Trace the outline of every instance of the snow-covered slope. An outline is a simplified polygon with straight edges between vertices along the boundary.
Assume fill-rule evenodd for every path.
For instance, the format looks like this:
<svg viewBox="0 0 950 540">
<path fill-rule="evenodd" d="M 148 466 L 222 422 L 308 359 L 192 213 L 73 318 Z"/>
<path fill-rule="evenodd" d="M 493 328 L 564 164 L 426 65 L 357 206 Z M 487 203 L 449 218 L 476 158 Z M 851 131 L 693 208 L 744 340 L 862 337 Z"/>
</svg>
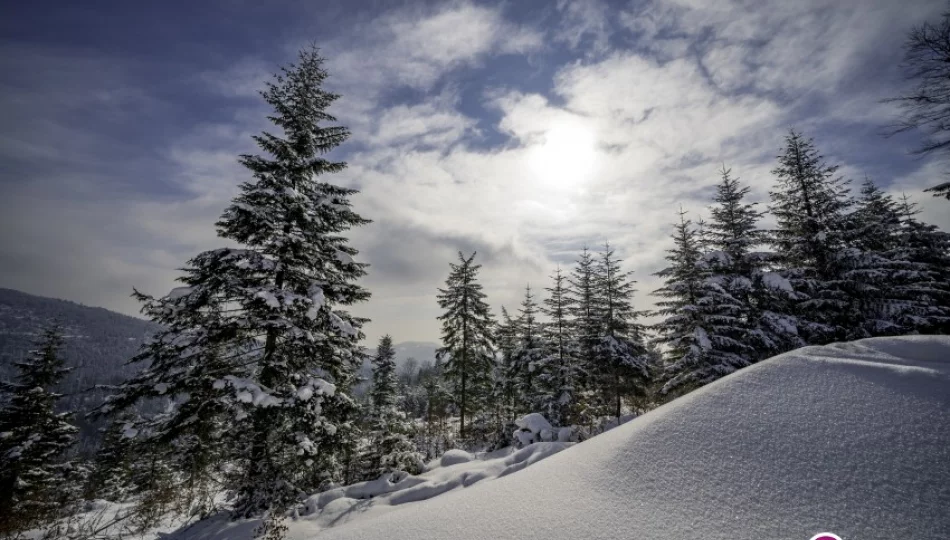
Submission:
<svg viewBox="0 0 950 540">
<path fill-rule="evenodd" d="M 548 539 L 808 539 L 821 530 L 834 532 L 846 540 L 901 538 L 944 540 L 950 537 L 950 338 L 921 336 L 877 339 L 797 350 L 745 369 L 596 438 L 563 451 L 520 472 L 365 519 L 358 519 L 317 534 L 317 539 Z"/>
</svg>

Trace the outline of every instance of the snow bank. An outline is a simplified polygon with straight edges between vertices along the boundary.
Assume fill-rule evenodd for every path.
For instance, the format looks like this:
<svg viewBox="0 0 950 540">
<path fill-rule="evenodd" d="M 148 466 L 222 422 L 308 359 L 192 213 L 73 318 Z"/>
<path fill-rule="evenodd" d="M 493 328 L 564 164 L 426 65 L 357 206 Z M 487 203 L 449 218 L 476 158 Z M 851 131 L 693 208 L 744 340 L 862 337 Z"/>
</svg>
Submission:
<svg viewBox="0 0 950 540">
<path fill-rule="evenodd" d="M 521 538 L 550 540 L 583 538 L 690 539 L 780 538 L 807 540 L 819 531 L 832 531 L 847 540 L 887 538 L 944 539 L 950 537 L 950 370 L 950 337 L 919 336 L 875 339 L 796 350 L 747 368 L 511 476 L 381 514 L 370 514 L 314 536 L 320 540 Z M 292 538 L 305 538 L 304 531 L 291 524 Z"/>
<path fill-rule="evenodd" d="M 417 476 L 385 474 L 376 480 L 341 487 L 311 496 L 306 502 L 298 518 L 288 522 L 288 539 L 322 538 L 322 531 L 356 520 L 361 521 L 375 517 L 437 497 L 458 490 L 465 491 L 484 480 L 493 480 L 521 470 L 569 447 L 574 443 L 536 443 L 518 451 L 508 448 L 487 454 L 475 455 L 459 450 L 450 450 L 439 460 L 434 460 L 427 471 Z M 231 521 L 222 515 L 202 521 L 162 538 L 184 540 L 249 540 L 260 522 L 256 520 Z"/>
</svg>

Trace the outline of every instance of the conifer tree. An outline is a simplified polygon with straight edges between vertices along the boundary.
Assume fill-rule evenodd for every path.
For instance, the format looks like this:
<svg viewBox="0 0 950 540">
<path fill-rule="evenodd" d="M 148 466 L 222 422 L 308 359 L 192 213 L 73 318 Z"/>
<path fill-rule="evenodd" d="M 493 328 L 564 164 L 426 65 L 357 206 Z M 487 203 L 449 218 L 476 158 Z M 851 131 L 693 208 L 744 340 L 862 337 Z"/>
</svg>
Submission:
<svg viewBox="0 0 950 540">
<path fill-rule="evenodd" d="M 132 490 L 132 469 L 136 454 L 132 435 L 135 431 L 135 419 L 132 413 L 128 411 L 113 419 L 103 430 L 103 436 L 95 459 L 86 490 L 87 497 L 91 499 L 103 499 L 115 502 L 124 501 Z"/>
<path fill-rule="evenodd" d="M 777 184 L 771 192 L 771 211 L 777 220 L 777 227 L 772 233 L 772 243 L 785 277 L 798 297 L 795 308 L 799 332 L 808 343 L 819 344 L 850 337 L 847 329 L 863 318 L 855 301 L 854 282 L 845 272 L 854 265 L 855 253 L 847 247 L 847 213 L 850 203 L 846 182 L 836 174 L 838 167 L 826 164 L 811 140 L 792 130 L 787 137 L 784 151 L 778 158 L 780 164 L 771 172 L 777 177 Z"/>
<path fill-rule="evenodd" d="M 713 205 L 710 209 L 711 218 L 706 227 L 706 243 L 710 251 L 703 259 L 707 266 L 708 277 L 705 289 L 713 305 L 709 306 L 718 316 L 719 339 L 713 339 L 715 346 L 721 347 L 723 352 L 736 354 L 750 363 L 799 346 L 796 321 L 789 313 L 790 305 L 789 291 L 783 289 L 784 280 L 768 271 L 768 265 L 776 259 L 775 254 L 754 250 L 767 241 L 765 231 L 758 228 L 757 223 L 763 214 L 755 208 L 755 204 L 744 202 L 750 188 L 731 176 L 731 170 L 723 166 Z"/>
<path fill-rule="evenodd" d="M 538 411 L 542 392 L 539 387 L 538 375 L 544 356 L 542 337 L 542 329 L 538 316 L 538 307 L 531 292 L 531 288 L 527 285 L 517 320 L 516 333 L 516 347 L 510 372 L 506 376 L 513 386 L 516 399 L 516 411 L 518 415 Z"/>
<path fill-rule="evenodd" d="M 554 285 L 545 289 L 550 295 L 543 302 L 541 311 L 549 320 L 543 327 L 545 354 L 540 371 L 540 381 L 543 394 L 540 410 L 554 426 L 569 426 L 578 416 L 578 410 L 583 406 L 578 402 L 577 387 L 583 376 L 572 334 L 568 317 L 573 301 L 567 290 L 567 279 L 558 268 L 552 278 Z"/>
<path fill-rule="evenodd" d="M 734 351 L 742 350 L 728 335 L 728 330 L 723 330 L 725 306 L 732 310 L 733 300 L 724 301 L 719 283 L 709 279 L 708 268 L 698 246 L 697 233 L 682 211 L 673 236 L 674 246 L 668 253 L 669 266 L 654 274 L 664 279 L 664 286 L 652 293 L 664 300 L 657 302 L 658 309 L 655 313 L 664 318 L 653 327 L 658 334 L 654 341 L 666 347 L 665 383 L 660 393 L 684 392 L 713 381 L 748 364 L 749 360 Z M 733 323 L 731 318 L 725 318 L 726 325 Z"/>
<path fill-rule="evenodd" d="M 620 270 L 621 259 L 615 257 L 614 252 L 608 242 L 597 259 L 593 269 L 596 295 L 600 300 L 599 323 L 600 334 L 597 349 L 597 360 L 593 375 L 600 384 L 601 392 L 611 398 L 611 414 L 621 421 L 623 396 L 642 394 L 649 379 L 649 355 L 644 341 L 643 328 L 637 321 L 639 314 L 633 307 L 634 281 L 630 279 L 630 273 Z"/>
<path fill-rule="evenodd" d="M 397 389 L 395 355 L 391 337 L 385 334 L 380 340 L 376 355 L 372 360 L 373 366 L 372 384 L 369 393 L 370 400 L 369 441 L 368 451 L 364 457 L 364 473 L 367 480 L 377 479 L 382 474 L 400 471 L 412 474 L 416 474 L 422 471 L 422 458 L 416 451 L 408 436 L 411 431 L 411 427 L 397 406 Z"/>
<path fill-rule="evenodd" d="M 857 301 L 863 317 L 863 328 L 851 331 L 856 336 L 867 335 L 872 336 L 901 334 L 905 331 L 898 322 L 902 312 L 912 308 L 905 299 L 900 298 L 900 282 L 910 268 L 908 261 L 901 260 L 898 244 L 901 218 L 896 202 L 867 178 L 863 184 L 853 212 L 850 217 L 850 245 L 861 255 L 856 266 L 852 269 L 860 285 L 857 296 Z"/>
<path fill-rule="evenodd" d="M 516 419 L 516 393 L 515 382 L 510 376 L 515 370 L 515 356 L 518 350 L 518 341 L 519 323 L 517 319 L 512 319 L 506 308 L 502 305 L 501 312 L 501 320 L 497 326 L 495 333 L 498 357 L 495 379 L 495 392 L 493 398 L 500 423 L 506 425 L 513 423 Z"/>
<path fill-rule="evenodd" d="M 601 336 L 602 304 L 596 281 L 594 256 L 585 246 L 568 278 L 569 287 L 567 291 L 570 301 L 568 311 L 573 339 L 576 343 L 582 378 L 579 382 L 579 390 L 580 402 L 588 405 L 579 422 L 590 424 L 595 417 L 605 414 L 607 409 L 606 397 L 602 394 L 595 378 L 598 367 L 598 350 Z"/>
<path fill-rule="evenodd" d="M 437 352 L 437 358 L 445 360 L 444 374 L 454 387 L 454 399 L 458 406 L 460 417 L 459 435 L 464 440 L 466 434 L 466 418 L 472 418 L 485 410 L 492 388 L 492 377 L 494 370 L 494 338 L 492 333 L 494 322 L 477 276 L 480 265 L 474 263 L 475 252 L 466 259 L 460 251 L 458 264 L 450 263 L 451 270 L 444 289 L 439 289 L 438 299 L 439 305 L 445 311 L 439 318 L 442 323 L 442 346 Z"/>
<path fill-rule="evenodd" d="M 939 230 L 936 226 L 923 223 L 915 218 L 919 211 L 905 196 L 899 205 L 900 219 L 896 257 L 905 263 L 897 277 L 896 294 L 905 302 L 898 321 L 905 333 L 950 334 L 950 233 Z"/>
<path fill-rule="evenodd" d="M 235 508 L 242 516 L 282 510 L 301 496 L 342 477 L 342 461 L 352 445 L 356 405 L 348 393 L 364 356 L 359 344 L 363 320 L 340 308 L 368 299 L 369 293 L 354 282 L 365 274 L 366 265 L 352 260 L 357 251 L 348 245 L 343 232 L 369 222 L 352 211 L 349 199 L 357 191 L 326 182 L 323 176 L 343 170 L 346 164 L 323 157 L 350 135 L 345 127 L 324 125 L 336 121 L 325 110 L 339 97 L 322 89 L 327 74 L 317 48 L 302 50 L 297 63 L 284 67 L 261 95 L 275 111 L 269 118 L 278 130 L 253 137 L 263 154 L 241 156 L 240 162 L 255 178 L 241 185 L 241 191 L 217 223 L 219 236 L 242 246 L 205 251 L 191 260 L 181 280 L 186 286 L 158 299 L 135 292 L 144 305 L 143 312 L 164 327 L 135 359 L 148 364 L 107 406 L 123 410 L 144 399 L 163 396 L 173 399 L 177 406 L 151 430 L 155 444 L 167 445 L 175 463 L 188 460 L 177 448 L 209 450 L 204 463 L 214 463 L 226 456 L 236 470 L 225 486 L 238 495 Z M 197 436 L 206 430 L 209 440 Z"/>
<path fill-rule="evenodd" d="M 25 360 L 13 362 L 19 372 L 15 382 L 4 382 L 0 388 L 10 396 L 0 415 L 0 536 L 35 527 L 57 517 L 78 487 L 70 476 L 75 464 L 67 458 L 67 452 L 75 444 L 77 428 L 70 423 L 70 413 L 55 413 L 55 405 L 60 396 L 54 390 L 68 371 L 60 355 L 63 340 L 59 327 L 53 326 L 43 331 L 38 347 Z"/>
</svg>

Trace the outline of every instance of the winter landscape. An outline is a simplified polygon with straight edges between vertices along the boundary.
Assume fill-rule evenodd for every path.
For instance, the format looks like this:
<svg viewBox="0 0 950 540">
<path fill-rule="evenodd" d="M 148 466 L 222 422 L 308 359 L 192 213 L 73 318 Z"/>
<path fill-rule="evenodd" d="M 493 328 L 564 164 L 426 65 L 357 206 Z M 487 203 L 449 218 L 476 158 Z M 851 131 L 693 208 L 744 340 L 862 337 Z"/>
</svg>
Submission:
<svg viewBox="0 0 950 540">
<path fill-rule="evenodd" d="M 521 2 L 279 2 L 263 5 L 218 0 L 192 5 L 18 5 L 1 25 L 0 177 L 0 538 L 84 540 L 419 539 L 950 539 L 950 100 L 950 6 L 947 2 L 671 0 Z"/>
</svg>

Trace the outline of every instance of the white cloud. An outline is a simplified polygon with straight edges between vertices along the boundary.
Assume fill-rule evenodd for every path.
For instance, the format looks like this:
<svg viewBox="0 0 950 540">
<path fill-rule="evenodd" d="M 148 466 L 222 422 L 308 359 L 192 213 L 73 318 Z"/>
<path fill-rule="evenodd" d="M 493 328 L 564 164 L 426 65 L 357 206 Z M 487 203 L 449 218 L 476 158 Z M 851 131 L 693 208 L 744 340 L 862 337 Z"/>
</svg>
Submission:
<svg viewBox="0 0 950 540">
<path fill-rule="evenodd" d="M 640 282 L 637 308 L 649 308 L 657 282 L 649 274 L 660 268 L 679 206 L 695 215 L 704 209 L 723 162 L 764 201 L 773 181 L 769 173 L 788 126 L 818 132 L 831 122 L 879 123 L 889 112 L 870 89 L 845 93 L 852 81 L 876 76 L 865 65 L 872 51 L 899 47 L 899 33 L 932 5 L 899 6 L 883 0 L 862 3 L 860 9 L 840 3 L 719 0 L 649 2 L 617 14 L 600 3 L 560 3 L 563 25 L 543 33 L 508 22 L 502 10 L 466 2 L 400 8 L 363 22 L 325 45 L 331 89 L 344 95 L 330 111 L 354 132 L 346 171 L 336 179 L 363 189 L 353 200 L 358 210 L 375 223 L 352 232 L 352 243 L 372 266 L 366 283 L 375 296 L 355 311 L 374 320 L 368 331 L 371 340 L 388 331 L 399 340 L 436 340 L 438 335 L 436 295 L 458 250 L 479 250 L 485 288 L 493 304 L 515 310 L 527 282 L 540 291 L 557 264 L 569 263 L 584 244 L 596 249 L 609 239 Z M 41 276 L 29 276 L 29 265 L 5 275 L 15 287 L 72 274 L 86 276 L 84 284 L 54 284 L 41 291 L 135 312 L 126 295 L 133 285 L 158 295 L 170 287 L 179 267 L 199 250 L 220 245 L 212 225 L 247 174 L 236 162 L 237 154 L 253 149 L 250 135 L 265 127 L 263 106 L 255 100 L 220 124 L 197 126 L 161 154 L 163 163 L 175 169 L 170 179 L 188 195 L 171 200 L 140 197 L 113 203 L 105 199 L 84 206 L 38 194 L 35 188 L 5 191 L 0 227 L 27 226 L 20 244 L 5 250 L 6 260 L 62 265 Z M 463 109 L 458 87 L 444 84 L 454 74 L 488 65 L 499 54 L 544 54 L 546 38 L 576 47 L 578 59 L 563 58 L 548 93 L 520 87 L 517 80 L 484 92 L 485 118 L 472 117 L 471 102 Z M 532 170 L 529 155 L 552 126 L 573 126 L 594 136 L 596 173 L 575 184 L 551 184 Z M 221 95 L 242 98 L 253 95 L 271 70 L 259 60 L 249 59 L 232 68 L 198 76 L 201 83 Z M 931 164 L 893 184 L 916 193 L 931 182 L 938 169 Z M 640 38 L 630 50 L 611 51 L 607 46 L 616 22 Z M 488 126 L 509 139 L 491 148 L 477 146 L 472 136 Z M 947 223 L 946 202 L 922 198 L 926 218 Z M 834 157 L 856 173 L 854 148 L 837 144 Z M 390 94 L 399 88 L 411 96 L 393 104 Z M 28 208 L 56 217 L 40 220 Z M 50 149 L 39 147 L 35 156 L 47 155 Z"/>
</svg>

